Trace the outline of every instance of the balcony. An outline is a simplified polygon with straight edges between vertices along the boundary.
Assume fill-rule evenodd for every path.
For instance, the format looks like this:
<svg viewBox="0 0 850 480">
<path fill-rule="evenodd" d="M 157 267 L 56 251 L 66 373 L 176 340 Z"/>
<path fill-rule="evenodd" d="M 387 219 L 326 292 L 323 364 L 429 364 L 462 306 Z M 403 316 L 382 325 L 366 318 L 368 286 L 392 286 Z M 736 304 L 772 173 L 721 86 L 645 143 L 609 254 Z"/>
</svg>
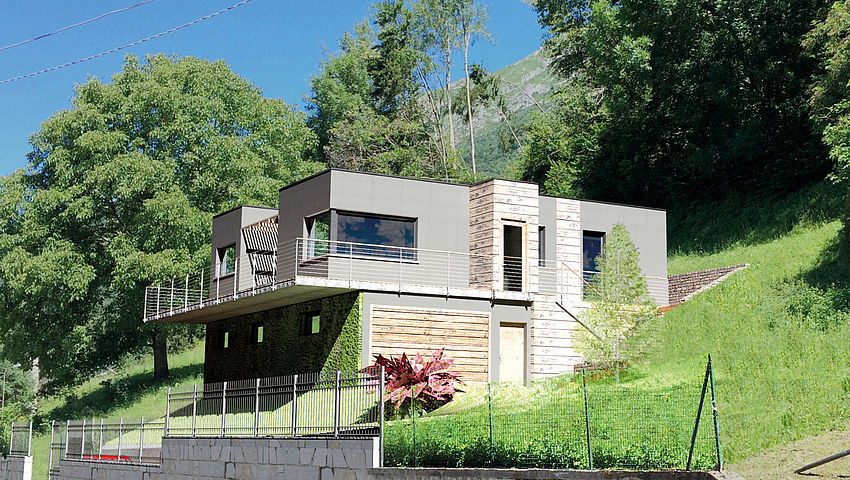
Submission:
<svg viewBox="0 0 850 480">
<path fill-rule="evenodd" d="M 495 255 L 472 255 L 467 253 L 299 238 L 279 245 L 273 250 L 245 255 L 231 259 L 215 268 L 209 267 L 145 288 L 144 320 L 201 323 L 341 293 L 359 290 L 531 302 L 536 294 L 581 296 L 583 275 L 556 261 L 533 261 Z M 666 277 L 656 290 L 666 292 Z"/>
</svg>

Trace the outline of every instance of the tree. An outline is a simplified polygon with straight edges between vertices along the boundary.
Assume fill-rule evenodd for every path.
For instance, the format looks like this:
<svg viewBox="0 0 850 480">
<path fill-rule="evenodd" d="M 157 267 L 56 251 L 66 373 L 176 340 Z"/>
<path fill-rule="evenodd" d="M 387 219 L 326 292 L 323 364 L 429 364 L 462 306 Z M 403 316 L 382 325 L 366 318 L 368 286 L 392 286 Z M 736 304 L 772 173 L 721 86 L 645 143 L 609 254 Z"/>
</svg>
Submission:
<svg viewBox="0 0 850 480">
<path fill-rule="evenodd" d="M 834 164 L 834 179 L 844 185 L 845 189 L 850 188 L 850 0 L 842 0 L 833 4 L 827 17 L 816 25 L 806 38 L 804 44 L 808 53 L 818 60 L 823 66 L 823 72 L 817 76 L 810 89 L 811 95 L 812 118 L 822 134 Z M 850 259 L 850 194 L 847 194 L 842 237 L 842 249 Z"/>
<path fill-rule="evenodd" d="M 479 38 L 489 35 L 485 26 L 488 16 L 486 8 L 476 4 L 474 0 L 465 0 L 458 2 L 456 14 L 460 29 L 464 64 L 467 124 L 469 130 L 471 163 L 473 175 L 477 174 L 475 154 L 475 145 L 471 86 L 469 58 L 469 49 L 473 42 Z"/>
<path fill-rule="evenodd" d="M 2 179 L 0 190 L 0 296 L 0 328 L 6 357 L 29 366 L 38 357 L 42 373 L 56 386 L 71 384 L 129 353 L 152 347 L 154 355 L 154 379 L 168 377 L 168 342 L 192 335 L 191 327 L 141 322 L 144 288 L 155 281 L 209 265 L 210 224 L 214 214 L 242 203 L 275 205 L 279 188 L 322 168 L 304 157 L 317 143 L 302 114 L 281 100 L 264 98 L 260 89 L 232 72 L 224 62 L 154 55 L 141 62 L 128 55 L 123 68 L 108 84 L 94 77 L 75 87 L 71 108 L 53 114 L 32 137 L 27 168 Z"/>
<path fill-rule="evenodd" d="M 711 0 L 699 3 L 689 0 L 612 1 L 580 0 L 536 0 L 540 23 L 549 31 L 546 42 L 555 70 L 566 79 L 578 76 L 589 90 L 598 93 L 606 121 L 600 125 L 598 151 L 586 157 L 576 173 L 575 188 L 587 197 L 663 206 L 688 200 L 719 198 L 732 192 L 784 193 L 824 177 L 830 167 L 806 109 L 808 84 L 821 67 L 802 52 L 801 40 L 811 27 L 813 21 L 824 17 L 827 0 L 795 0 L 779 5 L 767 0 Z"/>
<path fill-rule="evenodd" d="M 637 349 L 638 331 L 656 314 L 657 308 L 649 294 L 646 279 L 641 273 L 639 265 L 639 254 L 626 228 L 618 222 L 605 237 L 605 241 L 600 254 L 595 261 L 597 272 L 590 275 L 585 286 L 585 299 L 592 304 L 580 314 L 586 329 L 580 330 L 576 340 L 578 349 L 588 361 L 609 363 L 614 366 L 618 384 L 620 363 L 631 359 L 641 351 Z"/>
</svg>

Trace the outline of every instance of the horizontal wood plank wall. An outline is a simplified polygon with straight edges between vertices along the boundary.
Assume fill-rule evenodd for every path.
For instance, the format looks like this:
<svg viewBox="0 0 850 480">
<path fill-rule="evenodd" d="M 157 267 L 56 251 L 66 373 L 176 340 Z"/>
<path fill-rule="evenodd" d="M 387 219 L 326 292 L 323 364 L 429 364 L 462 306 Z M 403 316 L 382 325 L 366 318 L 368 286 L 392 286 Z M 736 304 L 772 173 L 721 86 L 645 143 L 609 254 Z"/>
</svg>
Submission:
<svg viewBox="0 0 850 480">
<path fill-rule="evenodd" d="M 404 353 L 411 357 L 419 353 L 429 358 L 432 352 L 445 347 L 445 357 L 455 359 L 453 366 L 465 381 L 488 381 L 490 313 L 485 312 L 465 311 L 377 305 L 372 305 L 370 316 L 370 358 L 378 354 L 397 357 Z"/>
<path fill-rule="evenodd" d="M 574 350 L 573 339 L 577 328 L 581 328 L 573 319 L 556 304 L 557 297 L 553 295 L 543 295 L 537 294 L 532 309 L 532 378 L 537 379 L 564 373 L 572 372 L 575 365 L 582 362 L 582 356 Z"/>
<path fill-rule="evenodd" d="M 575 365 L 582 362 L 582 356 L 574 350 L 573 341 L 576 329 L 582 327 L 556 304 L 558 296 L 537 294 L 535 298 L 532 314 L 532 378 L 541 378 L 573 371 Z M 563 305 L 577 316 L 583 308 L 581 271 L 582 267 L 582 235 L 580 221 L 579 201 L 559 198 L 556 202 L 556 257 L 559 263 L 561 287 L 566 287 L 566 293 L 560 297 Z"/>
</svg>

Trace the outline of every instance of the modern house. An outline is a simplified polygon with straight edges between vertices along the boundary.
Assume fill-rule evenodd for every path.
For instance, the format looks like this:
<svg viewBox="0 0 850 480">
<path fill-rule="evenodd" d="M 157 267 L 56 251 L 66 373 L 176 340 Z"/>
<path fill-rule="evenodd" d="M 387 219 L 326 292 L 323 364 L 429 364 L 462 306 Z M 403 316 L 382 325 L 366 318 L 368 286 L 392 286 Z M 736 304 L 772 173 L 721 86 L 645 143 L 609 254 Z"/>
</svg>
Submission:
<svg viewBox="0 0 850 480">
<path fill-rule="evenodd" d="M 571 347 L 578 313 L 584 306 L 583 283 L 611 227 L 618 222 L 625 225 L 640 253 L 640 266 L 658 306 L 668 305 L 666 266 L 666 213 L 662 210 L 540 195 L 537 184 L 495 179 L 467 185 L 329 169 L 280 190 L 278 208 L 242 206 L 215 216 L 212 228 L 211 265 L 202 271 L 184 275 L 146 289 L 144 321 L 206 324 L 205 382 L 212 382 L 364 367 L 377 355 L 428 354 L 442 347 L 466 381 L 525 381 L 572 371 L 583 359 Z"/>
</svg>

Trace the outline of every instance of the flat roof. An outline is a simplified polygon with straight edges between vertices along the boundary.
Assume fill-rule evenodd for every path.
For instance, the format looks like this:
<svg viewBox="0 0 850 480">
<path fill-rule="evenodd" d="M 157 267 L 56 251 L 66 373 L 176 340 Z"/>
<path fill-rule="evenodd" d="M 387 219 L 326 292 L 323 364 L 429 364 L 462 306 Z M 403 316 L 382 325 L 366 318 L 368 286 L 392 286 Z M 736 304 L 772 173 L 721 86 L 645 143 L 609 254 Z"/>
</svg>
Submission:
<svg viewBox="0 0 850 480">
<path fill-rule="evenodd" d="M 497 177 L 493 177 L 469 184 L 425 178 L 421 178 L 391 175 L 387 174 L 344 169 L 333 167 L 314 174 L 294 182 L 279 189 L 280 192 L 300 184 L 330 173 L 336 171 L 356 174 L 426 182 L 469 188 L 471 186 L 476 185 L 493 180 L 499 180 L 518 183 L 531 184 L 536 185 L 536 183 L 522 180 L 514 180 Z M 586 199 L 571 197 L 540 194 L 541 197 L 554 198 L 558 198 L 610 205 L 659 211 L 666 212 L 666 209 L 662 208 L 638 205 L 625 203 Z M 276 207 L 245 205 L 240 205 L 224 212 L 217 214 L 213 218 L 226 214 L 243 207 L 257 208 L 277 210 Z"/>
<path fill-rule="evenodd" d="M 248 205 L 239 205 L 223 212 L 217 214 L 212 218 L 216 218 L 218 217 L 232 212 L 242 208 L 250 208 L 265 209 L 278 211 L 277 207 L 262 206 Z"/>
</svg>

